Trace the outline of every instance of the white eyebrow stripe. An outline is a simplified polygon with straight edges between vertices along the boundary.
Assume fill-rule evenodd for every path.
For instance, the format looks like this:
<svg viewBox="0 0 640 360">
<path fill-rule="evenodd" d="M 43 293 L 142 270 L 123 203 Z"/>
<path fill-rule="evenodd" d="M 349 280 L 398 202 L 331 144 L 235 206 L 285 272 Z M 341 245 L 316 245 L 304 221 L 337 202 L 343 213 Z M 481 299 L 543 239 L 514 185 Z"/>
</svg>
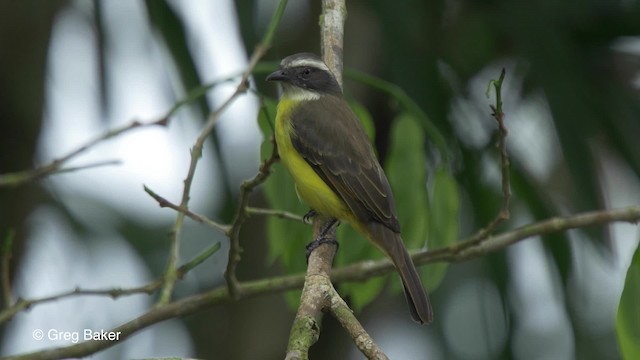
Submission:
<svg viewBox="0 0 640 360">
<path fill-rule="evenodd" d="M 289 63 L 287 67 L 292 67 L 307 66 L 321 69 L 325 71 L 329 71 L 328 67 L 322 62 L 320 61 L 309 59 L 298 59 Z"/>
</svg>

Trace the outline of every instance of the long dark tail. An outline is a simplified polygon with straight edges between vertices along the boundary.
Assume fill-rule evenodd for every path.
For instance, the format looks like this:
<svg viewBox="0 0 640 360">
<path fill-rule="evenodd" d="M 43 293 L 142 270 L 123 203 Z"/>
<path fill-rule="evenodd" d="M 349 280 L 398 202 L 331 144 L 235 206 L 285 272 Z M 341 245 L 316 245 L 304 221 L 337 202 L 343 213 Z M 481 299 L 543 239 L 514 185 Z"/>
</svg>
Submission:
<svg viewBox="0 0 640 360">
<path fill-rule="evenodd" d="M 399 233 L 393 231 L 382 224 L 375 222 L 370 222 L 367 226 L 372 239 L 391 259 L 395 266 L 400 276 L 403 283 L 405 295 L 411 316 L 413 320 L 421 324 L 427 324 L 433 321 L 433 310 L 428 296 L 423 286 L 419 275 L 415 267 L 411 258 L 406 249 Z"/>
</svg>

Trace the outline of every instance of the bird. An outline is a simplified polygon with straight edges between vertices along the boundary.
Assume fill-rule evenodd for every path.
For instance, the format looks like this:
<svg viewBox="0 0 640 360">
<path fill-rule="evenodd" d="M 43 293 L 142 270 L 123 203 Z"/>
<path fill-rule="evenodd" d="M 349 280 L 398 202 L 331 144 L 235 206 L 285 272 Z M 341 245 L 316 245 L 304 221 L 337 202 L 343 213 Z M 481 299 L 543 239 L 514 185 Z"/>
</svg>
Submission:
<svg viewBox="0 0 640 360">
<path fill-rule="evenodd" d="M 280 160 L 293 178 L 298 197 L 312 208 L 311 212 L 348 223 L 390 258 L 401 278 L 411 318 L 418 323 L 427 324 L 433 321 L 432 306 L 415 266 L 403 243 L 394 199 L 390 185 L 363 127 L 343 96 L 342 90 L 334 75 L 320 57 L 312 53 L 297 53 L 283 59 L 276 71 L 267 76 L 266 80 L 281 83 L 282 92 L 276 109 L 275 138 Z"/>
</svg>

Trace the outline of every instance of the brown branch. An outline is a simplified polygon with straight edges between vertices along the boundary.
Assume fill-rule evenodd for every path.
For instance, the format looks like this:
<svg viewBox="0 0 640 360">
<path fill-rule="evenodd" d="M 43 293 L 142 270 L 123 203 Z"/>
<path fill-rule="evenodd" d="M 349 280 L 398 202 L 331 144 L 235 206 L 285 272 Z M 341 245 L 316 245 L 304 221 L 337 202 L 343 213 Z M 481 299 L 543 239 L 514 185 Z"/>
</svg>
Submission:
<svg viewBox="0 0 640 360">
<path fill-rule="evenodd" d="M 316 242 L 324 240 L 319 246 L 311 251 L 308 260 L 308 265 L 299 307 L 291 329 L 287 351 L 286 360 L 301 360 L 308 359 L 308 352 L 311 346 L 317 342 L 320 332 L 320 321 L 323 311 L 331 313 L 351 337 L 358 348 L 368 359 L 387 359 L 387 357 L 364 329 L 344 300 L 340 296 L 332 285 L 330 275 L 335 254 L 337 250 L 336 233 L 335 226 L 331 226 L 333 219 L 315 215 L 313 237 Z M 323 0 L 323 11 L 321 19 L 321 31 L 323 59 L 332 71 L 342 88 L 342 52 L 344 23 L 346 16 L 346 7 L 343 0 Z M 323 230 L 330 226 L 329 231 Z"/>
<path fill-rule="evenodd" d="M 234 92 L 218 109 L 210 114 L 206 124 L 199 134 L 193 147 L 190 153 L 190 162 L 188 172 L 184 181 L 184 185 L 180 204 L 178 208 L 188 210 L 188 205 L 190 198 L 190 193 L 197 166 L 202 154 L 204 143 L 211 133 L 220 115 L 242 94 L 248 89 L 248 77 L 256 62 L 250 62 Z M 179 211 L 172 232 L 170 254 L 164 278 L 164 284 L 159 301 L 160 304 L 165 304 L 169 302 L 177 279 L 177 263 L 179 258 L 180 238 L 185 215 L 185 211 Z"/>
<path fill-rule="evenodd" d="M 187 209 L 181 207 L 171 202 L 153 191 L 145 185 L 143 186 L 144 191 L 157 201 L 159 206 L 162 208 L 166 207 L 182 213 L 193 220 L 203 224 L 205 224 L 216 230 L 221 232 L 227 234 L 231 226 L 218 223 L 202 215 L 193 212 Z"/>
<path fill-rule="evenodd" d="M 271 156 L 262 163 L 255 177 L 242 183 L 240 189 L 239 203 L 237 211 L 228 233 L 230 243 L 229 258 L 225 275 L 227 286 L 232 298 L 236 298 L 240 296 L 239 283 L 235 274 L 242 250 L 239 243 L 239 237 L 241 228 L 243 224 L 249 216 L 248 207 L 249 194 L 259 185 L 265 181 L 270 173 L 270 168 L 278 160 L 277 149 L 274 145 Z"/>
<path fill-rule="evenodd" d="M 291 220 L 304 223 L 303 217 L 297 214 L 286 211 L 272 209 L 262 208 L 257 208 L 248 206 L 246 209 L 246 212 L 251 215 L 274 216 L 283 219 Z"/>
<path fill-rule="evenodd" d="M 328 233 L 321 234 L 321 230 L 327 227 L 333 219 L 317 215 L 313 219 L 313 240 L 318 242 L 320 235 L 324 236 L 325 242 L 310 252 L 308 259 L 307 272 L 298 310 L 291 329 L 288 343 L 286 360 L 308 359 L 308 352 L 310 347 L 317 342 L 320 332 L 320 322 L 322 311 L 330 308 L 329 300 L 332 295 L 331 290 L 335 291 L 332 286 L 329 276 L 337 247 L 335 228 L 332 227 Z M 322 0 L 321 29 L 321 38 L 322 58 L 329 67 L 342 88 L 342 59 L 344 20 L 346 8 L 343 0 Z"/>
<path fill-rule="evenodd" d="M 501 208 L 495 218 L 484 228 L 478 231 L 470 240 L 474 242 L 480 242 L 488 238 L 502 222 L 509 219 L 510 215 L 509 209 L 511 196 L 510 177 L 509 168 L 510 170 L 510 162 L 508 154 L 506 150 L 506 139 L 508 135 L 508 130 L 504 124 L 504 119 L 505 115 L 502 108 L 501 88 L 507 71 L 503 68 L 498 80 L 492 80 L 487 89 L 487 95 L 488 97 L 492 85 L 495 89 L 496 97 L 496 105 L 490 105 L 492 112 L 492 117 L 496 120 L 498 127 L 498 139 L 497 146 L 500 155 L 501 169 L 501 175 L 502 181 L 501 185 L 503 202 Z"/>
<path fill-rule="evenodd" d="M 197 164 L 202 154 L 202 148 L 205 141 L 210 134 L 220 114 L 240 95 L 247 91 L 249 84 L 249 78 L 258 62 L 264 55 L 271 45 L 272 38 L 286 6 L 287 0 L 281 0 L 279 5 L 271 21 L 269 28 L 262 42 L 257 45 L 234 93 L 214 112 L 210 115 L 206 125 L 201 132 L 191 152 L 191 160 L 188 174 L 186 178 L 181 202 L 179 206 L 180 209 L 188 209 L 190 190 Z M 230 245 L 229 260 L 225 277 L 231 293 L 234 293 L 236 283 L 235 268 L 241 251 L 238 239 L 239 229 L 245 217 L 243 214 L 248 198 L 242 196 L 245 183 L 241 188 L 241 204 L 229 231 L 230 239 Z M 179 239 L 185 212 L 179 212 L 174 227 L 171 241 L 172 245 L 165 277 L 165 284 L 160 299 L 160 303 L 168 303 L 176 281 L 175 271 L 179 253 Z M 248 187 L 243 193 L 248 193 L 253 187 Z M 262 177 L 260 173 L 256 178 Z M 265 180 L 260 179 L 258 183 Z"/>
<path fill-rule="evenodd" d="M 627 208 L 589 212 L 570 216 L 553 218 L 518 228 L 492 237 L 480 243 L 467 240 L 452 246 L 428 251 L 423 250 L 416 252 L 412 256 L 417 265 L 441 262 L 456 262 L 468 260 L 501 250 L 524 239 L 572 229 L 617 222 L 626 222 L 637 224 L 640 220 L 640 205 Z M 141 316 L 110 330 L 122 332 L 120 342 L 139 331 L 161 321 L 190 314 L 231 300 L 226 286 L 222 286 L 208 292 L 188 297 L 170 304 L 154 307 Z M 242 299 L 302 288 L 305 281 L 304 273 L 239 283 L 239 293 Z M 331 279 L 334 283 L 363 281 L 376 276 L 381 276 L 393 271 L 393 265 L 386 259 L 374 261 L 366 261 L 331 270 Z M 57 359 L 87 356 L 115 344 L 91 341 L 70 346 L 51 349 L 15 356 L 10 359 Z"/>
<path fill-rule="evenodd" d="M 360 323 L 346 303 L 337 293 L 332 286 L 334 296 L 331 297 L 331 313 L 352 338 L 357 348 L 369 359 L 384 360 L 389 360 L 386 355 L 373 340 Z"/>
<path fill-rule="evenodd" d="M 242 183 L 240 189 L 239 204 L 230 229 L 228 233 L 230 245 L 227 267 L 225 273 L 225 278 L 229 293 L 233 299 L 238 297 L 238 281 L 236 275 L 236 271 L 237 265 L 241 258 L 242 247 L 240 247 L 239 238 L 241 227 L 248 216 L 246 208 L 247 208 L 249 195 L 257 186 L 265 181 L 269 174 L 271 165 L 278 159 L 276 146 L 274 146 L 271 157 L 262 163 L 255 177 Z M 251 74 L 252 69 L 256 66 L 260 58 L 262 58 L 271 46 L 277 28 L 284 13 L 288 0 L 280 0 L 277 8 L 271 20 L 267 30 L 261 41 L 256 47 L 249 62 L 249 66 L 243 75 L 243 79 L 247 80 Z"/>
<path fill-rule="evenodd" d="M 331 70 L 342 89 L 343 86 L 343 52 L 344 24 L 346 19 L 347 13 L 346 5 L 344 0 L 322 0 L 321 33 L 321 47 L 323 60 Z"/>
<path fill-rule="evenodd" d="M 80 296 L 108 296 L 114 299 L 124 296 L 144 293 L 151 294 L 161 286 L 161 279 L 157 279 L 147 284 L 139 287 L 127 288 L 92 289 L 83 289 L 76 287 L 75 289 L 57 294 L 34 299 L 19 299 L 10 307 L 0 313 L 0 324 L 8 321 L 21 311 L 28 309 L 36 305 L 49 302 L 56 301 L 71 297 Z"/>
<path fill-rule="evenodd" d="M 57 301 L 66 298 L 77 296 L 107 296 L 116 299 L 120 297 L 144 293 L 150 295 L 160 288 L 163 283 L 163 278 L 158 278 L 144 285 L 136 287 L 126 288 L 90 289 L 82 289 L 78 287 L 72 290 L 59 293 L 59 294 L 33 299 L 19 299 L 11 306 L 0 312 L 0 324 L 8 321 L 21 311 L 28 309 L 36 305 L 48 302 Z M 188 262 L 180 267 L 177 271 L 178 278 L 183 278 L 188 272 L 208 258 L 220 248 L 221 244 L 218 242 L 203 251 Z"/>
<path fill-rule="evenodd" d="M 168 117 L 165 116 L 156 121 L 145 123 L 136 120 L 125 126 L 108 131 L 101 135 L 93 139 L 62 157 L 54 160 L 50 163 L 36 168 L 19 172 L 9 173 L 0 175 L 0 187 L 7 186 L 17 186 L 24 183 L 42 178 L 56 173 L 73 171 L 96 166 L 111 165 L 114 161 L 105 162 L 93 165 L 83 167 L 69 168 L 66 169 L 62 167 L 70 160 L 85 152 L 99 143 L 118 136 L 124 133 L 141 127 L 158 126 L 166 126 L 168 123 Z"/>
<path fill-rule="evenodd" d="M 320 322 L 323 310 L 330 308 L 332 297 L 337 294 L 331 283 L 330 275 L 333 261 L 337 248 L 336 244 L 324 243 L 313 250 L 308 257 L 308 264 L 299 306 L 291 330 L 285 360 L 299 360 L 308 359 L 308 352 L 311 346 L 318 341 L 320 333 Z M 320 230 L 330 219 L 324 218 L 318 215 L 314 219 L 314 238 L 317 242 Z M 327 239 L 336 239 L 335 227 L 325 234 Z"/>
<path fill-rule="evenodd" d="M 311 346 L 318 340 L 320 333 L 320 322 L 323 312 L 328 312 L 334 316 L 351 337 L 358 348 L 368 359 L 387 359 L 386 356 L 364 329 L 344 300 L 340 296 L 335 289 L 331 281 L 332 264 L 337 248 L 335 244 L 323 243 L 315 249 L 310 254 L 299 307 L 290 332 L 289 342 L 285 359 L 290 360 L 308 359 L 308 352 Z M 314 233 L 318 241 L 317 235 L 329 219 L 321 219 L 314 221 Z M 336 239 L 335 226 L 323 234 L 325 239 Z"/>
</svg>

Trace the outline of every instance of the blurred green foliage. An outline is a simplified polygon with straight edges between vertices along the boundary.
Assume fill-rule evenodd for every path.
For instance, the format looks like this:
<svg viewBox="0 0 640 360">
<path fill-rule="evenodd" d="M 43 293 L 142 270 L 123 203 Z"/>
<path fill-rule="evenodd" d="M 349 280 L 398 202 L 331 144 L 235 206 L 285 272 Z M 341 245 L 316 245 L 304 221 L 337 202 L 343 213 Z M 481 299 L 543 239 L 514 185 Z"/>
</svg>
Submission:
<svg viewBox="0 0 640 360">
<path fill-rule="evenodd" d="M 527 142 L 527 152 L 510 152 L 514 218 L 501 229 L 562 214 L 637 203 L 640 178 L 640 99 L 638 87 L 640 24 L 640 4 L 636 1 L 513 1 L 374 0 L 348 1 L 345 43 L 345 92 L 371 136 L 394 189 L 405 239 L 409 248 L 444 246 L 485 226 L 501 206 L 494 124 L 483 93 L 489 79 L 497 77 L 500 68 L 506 65 L 508 73 L 503 95 L 509 138 Z M 54 1 L 39 3 L 29 1 L 4 4 L 0 16 L 0 74 L 0 169 L 3 173 L 31 168 L 37 153 L 37 140 L 45 120 L 46 55 L 56 14 L 73 2 Z M 553 298 L 568 326 L 544 328 L 570 334 L 569 357 L 582 359 L 637 358 L 638 317 L 638 249 L 628 273 L 616 324 L 586 322 L 580 306 L 589 301 L 586 290 L 571 285 L 576 273 L 596 267 L 594 258 L 576 257 L 576 245 L 587 238 L 597 245 L 598 256 L 612 267 L 619 260 L 609 248 L 612 236 L 608 229 L 598 228 L 572 233 L 573 243 L 567 234 L 546 235 L 541 242 L 548 272 L 557 293 Z M 445 311 L 457 286 L 478 276 L 498 289 L 503 301 L 508 334 L 503 350 L 476 354 L 479 358 L 504 359 L 533 357 L 556 341 L 522 332 L 526 309 L 519 308 L 513 288 L 513 266 L 506 251 L 460 265 L 435 264 L 422 268 L 424 283 L 433 290 L 435 310 Z M 257 303 L 236 303 L 189 321 L 200 357 L 242 358 L 244 336 L 232 336 L 252 330 L 270 333 L 261 343 L 271 345 L 264 358 L 280 358 L 283 340 L 274 340 L 273 326 L 289 323 L 290 315 L 278 299 L 268 298 L 270 315 Z M 241 240 L 246 251 L 240 264 L 241 280 L 304 270 L 304 245 L 311 240 L 308 225 L 269 217 L 264 228 L 259 220 L 248 224 Z M 190 42 L 189 31 L 175 4 L 162 0 L 144 2 L 153 39 L 167 49 L 162 55 L 178 74 L 175 82 L 184 92 L 203 85 L 193 55 L 199 49 Z M 15 191 L 0 190 L 0 239 L 15 231 L 12 268 L 18 268 L 29 230 L 26 220 L 36 207 L 46 204 L 59 208 L 83 239 L 96 232 L 77 220 L 50 188 L 33 184 Z M 319 51 L 318 19 L 319 2 L 291 2 L 267 60 L 274 62 L 297 51 Z M 117 232 L 130 241 L 154 274 L 161 273 L 166 256 L 165 242 L 168 224 L 152 225 L 123 217 L 105 204 L 92 204 L 113 217 Z M 264 19 L 270 16 L 268 1 L 235 0 L 241 44 L 250 53 L 264 32 Z M 297 200 L 289 175 L 277 163 L 262 193 L 272 207 L 303 214 L 309 209 Z M 337 257 L 338 265 L 382 255 L 344 224 L 338 234 L 342 244 Z M 216 219 L 228 220 L 233 213 L 237 186 L 229 177 L 231 164 L 221 163 L 219 134 L 211 137 L 216 171 L 223 180 L 224 200 Z M 255 76 L 257 89 L 266 95 L 258 123 L 265 135 L 260 157 L 271 155 L 270 126 L 275 118 L 275 90 L 263 83 L 261 73 Z M 106 89 L 105 69 L 109 69 L 109 41 L 101 40 L 107 23 L 100 21 L 102 1 L 96 1 L 82 10 L 93 14 L 83 19 L 93 25 L 102 66 L 100 90 Z M 341 290 L 358 310 L 378 297 L 387 278 L 377 278 L 365 283 L 341 285 Z M 333 333 L 328 319 L 316 351 L 329 348 L 323 358 L 345 358 L 339 330 Z M 443 334 L 445 319 L 429 328 L 435 345 L 446 359 L 460 359 Z M 549 114 L 549 126 L 527 138 L 525 127 L 541 127 L 545 116 L 530 112 L 515 118 L 520 108 L 537 101 L 537 111 Z M 545 151 L 553 151 L 542 175 L 532 169 L 533 159 Z M 194 109 L 201 118 L 211 109 L 203 99 Z M 230 336 L 206 336 L 213 327 Z M 602 278 L 587 285 L 601 292 Z M 486 334 L 491 332 L 491 319 L 485 319 Z M 461 103 L 467 104 L 471 111 L 459 112 Z M 531 349 L 521 350 L 522 343 L 532 342 Z M 295 304 L 296 293 L 287 297 Z M 94 199 L 82 199 L 90 206 Z M 509 143 L 509 151 L 519 144 Z M 595 311 L 608 311 L 605 305 Z"/>
<path fill-rule="evenodd" d="M 638 301 L 640 298 L 640 245 L 636 250 L 626 276 L 625 285 L 617 312 L 616 323 L 616 329 L 622 355 L 624 359 L 635 359 L 640 358 L 640 307 Z"/>
</svg>

